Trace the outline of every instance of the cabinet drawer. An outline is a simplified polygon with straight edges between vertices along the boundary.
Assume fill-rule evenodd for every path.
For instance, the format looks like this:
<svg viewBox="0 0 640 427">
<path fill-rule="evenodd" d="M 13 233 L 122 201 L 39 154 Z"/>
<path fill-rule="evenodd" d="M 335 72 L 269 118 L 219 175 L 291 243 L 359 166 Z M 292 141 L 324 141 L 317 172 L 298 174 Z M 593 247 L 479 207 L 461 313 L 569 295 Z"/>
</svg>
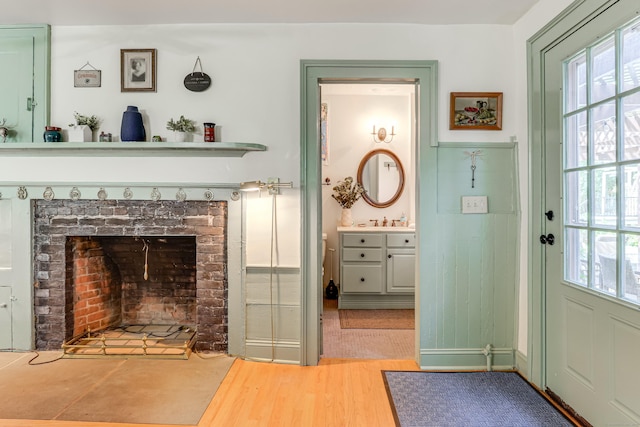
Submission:
<svg viewBox="0 0 640 427">
<path fill-rule="evenodd" d="M 345 265 L 343 267 L 341 281 L 342 281 L 341 290 L 344 293 L 380 293 L 382 290 L 382 265 Z"/>
<path fill-rule="evenodd" d="M 397 233 L 392 234 L 387 234 L 387 247 L 415 247 L 415 233 Z"/>
<path fill-rule="evenodd" d="M 343 258 L 342 262 L 352 262 L 356 261 L 363 262 L 380 262 L 382 259 L 382 249 L 378 248 L 344 248 L 342 254 Z"/>
<path fill-rule="evenodd" d="M 354 234 L 356 233 L 350 234 L 343 234 L 343 246 L 347 247 L 382 247 L 383 240 L 383 236 L 379 234 L 372 234 L 364 233 Z"/>
</svg>

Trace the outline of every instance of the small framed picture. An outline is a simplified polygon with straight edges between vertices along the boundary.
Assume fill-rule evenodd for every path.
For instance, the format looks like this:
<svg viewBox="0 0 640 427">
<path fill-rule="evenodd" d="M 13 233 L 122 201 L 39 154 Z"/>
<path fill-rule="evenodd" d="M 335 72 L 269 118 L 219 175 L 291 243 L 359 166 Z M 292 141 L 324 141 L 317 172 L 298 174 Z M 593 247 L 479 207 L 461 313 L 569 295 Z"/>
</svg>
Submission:
<svg viewBox="0 0 640 427">
<path fill-rule="evenodd" d="M 452 92 L 450 99 L 450 130 L 502 130 L 502 92 Z"/>
<path fill-rule="evenodd" d="M 121 63 L 121 92 L 139 92 L 143 91 L 156 92 L 156 49 L 120 49 Z"/>
</svg>

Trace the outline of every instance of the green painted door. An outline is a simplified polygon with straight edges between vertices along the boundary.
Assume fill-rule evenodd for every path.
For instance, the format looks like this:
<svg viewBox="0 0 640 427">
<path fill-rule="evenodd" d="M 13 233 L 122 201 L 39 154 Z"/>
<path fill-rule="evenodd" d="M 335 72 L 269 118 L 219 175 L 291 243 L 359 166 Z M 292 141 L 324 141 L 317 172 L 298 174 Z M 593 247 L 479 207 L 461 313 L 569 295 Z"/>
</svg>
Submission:
<svg viewBox="0 0 640 427">
<path fill-rule="evenodd" d="M 10 131 L 6 141 L 30 142 L 34 140 L 33 118 L 34 106 L 34 87 L 33 83 L 34 69 L 34 36 L 13 35 L 0 38 L 0 67 L 3 71 L 3 77 L 0 81 L 0 92 L 3 98 L 0 107 L 0 124 L 5 120 L 5 125 Z"/>
<path fill-rule="evenodd" d="M 640 189 L 640 36 L 640 20 L 630 21 L 635 15 L 628 2 L 620 1 L 603 11 L 566 37 L 546 54 L 544 63 L 545 173 L 545 212 L 553 211 L 553 218 L 545 215 L 546 347 L 546 386 L 593 425 L 637 425 L 640 421 L 640 301 L 639 271 L 640 213 L 637 202 Z"/>
</svg>

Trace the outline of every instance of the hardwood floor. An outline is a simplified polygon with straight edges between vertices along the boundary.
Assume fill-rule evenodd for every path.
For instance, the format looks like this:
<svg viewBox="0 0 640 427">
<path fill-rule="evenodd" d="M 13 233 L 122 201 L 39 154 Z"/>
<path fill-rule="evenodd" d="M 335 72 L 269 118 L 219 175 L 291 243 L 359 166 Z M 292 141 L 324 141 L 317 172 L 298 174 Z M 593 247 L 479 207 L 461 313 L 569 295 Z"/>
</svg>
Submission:
<svg viewBox="0 0 640 427">
<path fill-rule="evenodd" d="M 319 365 L 305 367 L 238 360 L 234 363 L 200 421 L 198 427 L 293 426 L 325 427 L 364 426 L 394 426 L 394 421 L 382 378 L 381 370 L 418 370 L 417 363 L 407 360 L 322 359 Z M 128 427 L 140 427 L 140 424 L 118 424 L 54 421 L 16 420 L 0 420 L 0 427 L 103 427 L 109 426 Z M 143 424 L 147 427 L 170 427 L 163 425 Z"/>
</svg>

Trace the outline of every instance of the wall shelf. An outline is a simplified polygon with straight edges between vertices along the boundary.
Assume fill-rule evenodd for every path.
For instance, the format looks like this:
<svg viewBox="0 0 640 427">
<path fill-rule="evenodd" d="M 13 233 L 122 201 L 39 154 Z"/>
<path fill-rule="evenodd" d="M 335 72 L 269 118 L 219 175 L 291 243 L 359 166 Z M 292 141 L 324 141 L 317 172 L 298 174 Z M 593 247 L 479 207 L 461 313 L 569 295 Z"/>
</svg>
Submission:
<svg viewBox="0 0 640 427">
<path fill-rule="evenodd" d="M 188 157 L 192 156 L 225 157 L 242 157 L 249 152 L 267 151 L 266 145 L 250 143 L 216 143 L 186 142 L 182 143 L 166 142 L 78 142 L 16 143 L 8 142 L 0 144 L 0 155 L 27 156 L 67 156 L 78 157 L 101 156 L 143 156 L 147 157 L 152 156 L 160 157 L 173 156 Z"/>
</svg>

